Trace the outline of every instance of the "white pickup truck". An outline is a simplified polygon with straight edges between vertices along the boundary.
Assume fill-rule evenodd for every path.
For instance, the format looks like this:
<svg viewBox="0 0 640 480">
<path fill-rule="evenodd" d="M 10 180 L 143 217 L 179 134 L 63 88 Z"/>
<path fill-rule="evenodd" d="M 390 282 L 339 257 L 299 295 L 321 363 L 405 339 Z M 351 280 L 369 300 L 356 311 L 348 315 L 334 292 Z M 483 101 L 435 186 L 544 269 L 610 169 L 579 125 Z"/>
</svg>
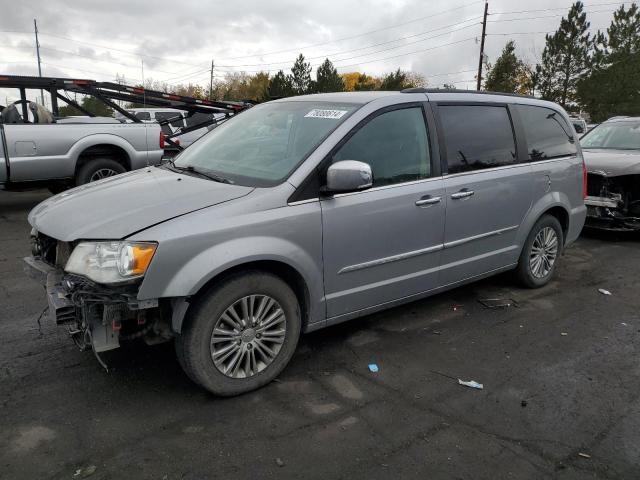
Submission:
<svg viewBox="0 0 640 480">
<path fill-rule="evenodd" d="M 21 189 L 43 185 L 56 193 L 72 186 L 83 184 L 128 171 L 159 163 L 163 154 L 164 137 L 158 124 L 146 123 L 122 123 L 112 118 L 69 118 L 56 120 L 39 106 L 30 105 L 30 123 L 25 123 L 20 116 L 16 117 L 15 106 L 6 107 L 0 114 L 0 189 Z"/>
</svg>

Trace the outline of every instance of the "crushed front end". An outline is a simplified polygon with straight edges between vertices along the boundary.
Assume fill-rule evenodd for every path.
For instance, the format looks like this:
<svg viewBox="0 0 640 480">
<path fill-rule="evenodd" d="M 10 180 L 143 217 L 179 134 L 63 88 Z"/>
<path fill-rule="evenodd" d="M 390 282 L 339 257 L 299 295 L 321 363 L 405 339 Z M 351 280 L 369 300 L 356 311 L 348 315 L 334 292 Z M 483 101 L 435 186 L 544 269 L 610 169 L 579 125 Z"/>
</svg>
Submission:
<svg viewBox="0 0 640 480">
<path fill-rule="evenodd" d="M 84 276 L 66 272 L 65 268 L 77 244 L 70 242 L 63 242 L 34 231 L 31 238 L 32 246 L 32 256 L 24 258 L 25 272 L 45 287 L 48 304 L 48 316 L 58 324 L 66 326 L 72 338 L 81 349 L 92 348 L 94 352 L 98 353 L 118 348 L 123 341 L 141 339 L 150 344 L 158 343 L 169 340 L 173 337 L 171 330 L 171 309 L 169 303 L 164 303 L 156 299 L 139 301 L 137 297 L 139 282 L 135 280 L 114 285 L 106 285 L 98 283 Z"/>
<path fill-rule="evenodd" d="M 640 230 L 640 175 L 607 176 L 603 171 L 588 172 L 587 181 L 587 195 L 585 202 L 587 213 L 586 226 L 615 231 L 631 231 Z"/>
</svg>

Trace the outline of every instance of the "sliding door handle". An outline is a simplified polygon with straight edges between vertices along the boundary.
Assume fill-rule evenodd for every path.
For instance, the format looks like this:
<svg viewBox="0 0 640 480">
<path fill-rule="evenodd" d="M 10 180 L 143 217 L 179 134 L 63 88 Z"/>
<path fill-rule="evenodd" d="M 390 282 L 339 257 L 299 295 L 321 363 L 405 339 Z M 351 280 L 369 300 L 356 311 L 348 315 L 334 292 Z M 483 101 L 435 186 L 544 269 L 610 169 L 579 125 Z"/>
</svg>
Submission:
<svg viewBox="0 0 640 480">
<path fill-rule="evenodd" d="M 466 189 L 464 189 L 451 195 L 452 200 L 453 199 L 461 199 L 473 196 L 474 195 L 474 191 Z"/>
<path fill-rule="evenodd" d="M 415 205 L 420 207 L 422 206 L 426 206 L 436 204 L 441 202 L 441 197 L 435 197 L 425 196 L 415 202 Z"/>
</svg>

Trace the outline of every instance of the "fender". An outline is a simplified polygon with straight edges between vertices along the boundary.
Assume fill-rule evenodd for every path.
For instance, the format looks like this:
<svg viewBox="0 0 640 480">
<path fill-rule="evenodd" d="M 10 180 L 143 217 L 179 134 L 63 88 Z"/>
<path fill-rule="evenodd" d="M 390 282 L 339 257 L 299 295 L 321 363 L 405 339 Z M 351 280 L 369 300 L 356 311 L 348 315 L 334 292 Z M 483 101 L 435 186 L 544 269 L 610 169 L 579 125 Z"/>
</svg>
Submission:
<svg viewBox="0 0 640 480">
<path fill-rule="evenodd" d="M 73 175 L 79 158 L 82 153 L 89 148 L 94 146 L 103 144 L 116 146 L 122 148 L 127 154 L 131 162 L 142 153 L 146 155 L 146 152 L 138 152 L 130 142 L 122 137 L 114 134 L 92 134 L 82 138 L 72 145 L 67 154 L 72 161 L 73 170 L 70 175 Z"/>
<path fill-rule="evenodd" d="M 210 280 L 232 268 L 258 261 L 274 261 L 287 265 L 296 271 L 303 279 L 309 294 L 309 324 L 323 321 L 325 317 L 322 268 L 310 253 L 291 242 L 282 238 L 266 236 L 252 236 L 243 238 L 230 240 L 212 246 L 201 252 L 182 265 L 171 277 L 165 285 L 145 281 L 167 276 L 153 274 L 153 263 L 138 293 L 138 299 L 189 297 L 198 293 Z"/>
<path fill-rule="evenodd" d="M 528 236 L 536 221 L 547 211 L 555 207 L 561 207 L 566 213 L 569 220 L 569 224 L 571 224 L 571 205 L 568 197 L 565 193 L 556 191 L 550 191 L 540 198 L 533 204 L 526 216 L 518 232 L 516 239 L 517 243 L 520 247 L 519 256 Z"/>
</svg>

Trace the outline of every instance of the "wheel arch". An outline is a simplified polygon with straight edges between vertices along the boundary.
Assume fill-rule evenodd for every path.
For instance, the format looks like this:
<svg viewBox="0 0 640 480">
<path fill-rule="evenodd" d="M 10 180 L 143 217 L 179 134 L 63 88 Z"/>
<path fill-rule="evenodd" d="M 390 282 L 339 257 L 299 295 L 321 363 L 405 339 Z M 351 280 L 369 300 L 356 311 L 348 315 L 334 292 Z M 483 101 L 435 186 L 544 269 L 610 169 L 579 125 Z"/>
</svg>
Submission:
<svg viewBox="0 0 640 480">
<path fill-rule="evenodd" d="M 75 166 L 75 171 L 74 175 L 77 175 L 80 169 L 85 165 L 94 159 L 101 158 L 107 158 L 115 160 L 124 167 L 126 171 L 131 171 L 131 159 L 127 151 L 123 147 L 110 143 L 100 143 L 86 148 L 79 153 Z"/>
<path fill-rule="evenodd" d="M 531 230 L 539 219 L 543 216 L 547 214 L 554 216 L 560 222 L 564 237 L 563 241 L 566 243 L 571 221 L 570 210 L 569 206 L 570 204 L 568 197 L 563 193 L 559 192 L 550 192 L 534 203 L 524 221 L 519 233 L 518 243 L 521 251 Z"/>
<path fill-rule="evenodd" d="M 311 296 L 308 285 L 303 275 L 293 266 L 281 260 L 271 259 L 259 259 L 238 263 L 218 272 L 201 285 L 194 294 L 186 299 L 187 305 L 179 314 L 179 318 L 174 318 L 172 322 L 172 329 L 180 334 L 184 321 L 188 318 L 190 307 L 209 290 L 229 278 L 247 272 L 257 271 L 271 274 L 276 276 L 286 283 L 293 291 L 300 305 L 301 315 L 302 331 L 306 330 L 310 320 Z"/>
</svg>

